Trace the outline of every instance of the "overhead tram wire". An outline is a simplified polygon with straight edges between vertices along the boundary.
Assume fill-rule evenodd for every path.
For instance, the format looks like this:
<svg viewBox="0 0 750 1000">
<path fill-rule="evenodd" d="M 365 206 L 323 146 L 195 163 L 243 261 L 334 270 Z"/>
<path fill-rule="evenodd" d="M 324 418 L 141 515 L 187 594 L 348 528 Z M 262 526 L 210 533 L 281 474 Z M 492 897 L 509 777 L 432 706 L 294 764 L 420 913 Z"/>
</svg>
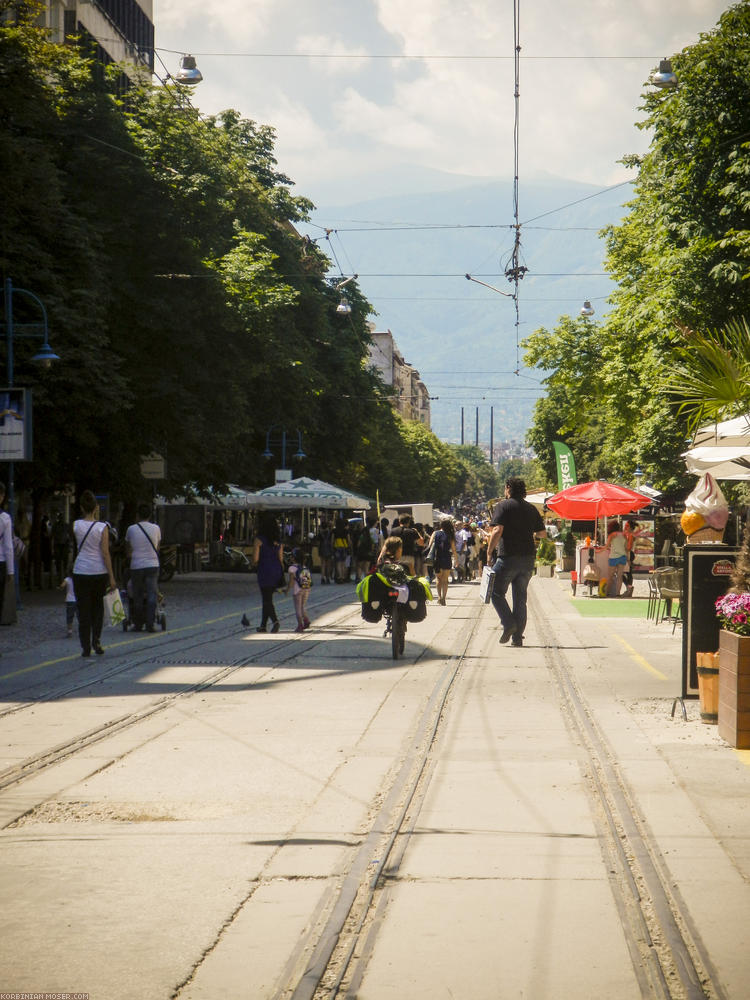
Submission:
<svg viewBox="0 0 750 1000">
<path fill-rule="evenodd" d="M 510 267 L 506 268 L 506 277 L 513 282 L 514 288 L 515 329 L 516 333 L 516 375 L 520 370 L 520 333 L 519 284 L 527 270 L 520 262 L 521 244 L 521 228 L 519 210 L 519 165 L 520 129 L 520 0 L 514 0 L 513 15 L 514 37 L 514 127 L 513 131 L 514 145 L 513 189 L 514 239 Z"/>
<path fill-rule="evenodd" d="M 283 59 L 384 60 L 453 60 L 476 61 L 506 61 L 517 57 L 497 54 L 405 53 L 375 53 L 271 52 L 218 52 L 200 51 L 193 48 L 192 53 L 198 58 L 238 58 Z M 524 55 L 523 60 L 543 61 L 548 60 L 568 60 L 577 61 L 600 60 L 629 60 L 658 62 L 661 57 L 652 55 L 609 55 L 587 54 L 583 55 L 559 54 L 549 55 Z M 155 51 L 181 55 L 186 50 L 158 47 Z"/>
</svg>

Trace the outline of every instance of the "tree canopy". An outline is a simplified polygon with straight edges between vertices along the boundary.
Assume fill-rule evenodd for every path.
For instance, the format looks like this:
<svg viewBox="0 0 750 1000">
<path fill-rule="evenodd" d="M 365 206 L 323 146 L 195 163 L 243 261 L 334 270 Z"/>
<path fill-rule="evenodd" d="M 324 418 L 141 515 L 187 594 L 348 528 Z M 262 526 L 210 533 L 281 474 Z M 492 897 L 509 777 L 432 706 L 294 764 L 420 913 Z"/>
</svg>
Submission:
<svg viewBox="0 0 750 1000">
<path fill-rule="evenodd" d="M 668 489 L 692 483 L 680 458 L 692 429 L 700 420 L 734 412 L 748 401 L 739 388 L 747 375 L 750 351 L 745 319 L 750 313 L 750 196 L 750 4 L 745 0 L 726 10 L 715 29 L 671 58 L 679 83 L 675 90 L 650 91 L 644 95 L 642 127 L 653 133 L 647 154 L 624 159 L 637 172 L 626 218 L 605 232 L 606 268 L 617 282 L 611 310 L 599 324 L 585 318 L 562 317 L 554 330 L 538 330 L 525 343 L 526 363 L 546 370 L 548 397 L 538 402 L 529 438 L 551 478 L 554 470 L 553 438 L 564 440 L 573 450 L 580 475 L 631 480 L 637 464 L 659 488 Z"/>
<path fill-rule="evenodd" d="M 292 192 L 293 182 L 277 169 L 273 128 L 243 119 L 232 109 L 206 119 L 176 85 L 132 87 L 119 97 L 95 63 L 76 47 L 52 45 L 36 21 L 41 5 L 1 2 L 0 59 L 0 168 L 6 187 L 0 226 L 0 269 L 18 287 L 32 290 L 46 305 L 51 345 L 61 359 L 45 374 L 34 368 L 25 344 L 16 349 L 16 383 L 34 390 L 34 462 L 17 468 L 18 486 L 51 491 L 69 482 L 131 498 L 143 491 L 140 457 L 156 451 L 166 459 L 168 480 L 158 488 L 178 492 L 188 484 L 205 489 L 233 482 L 251 486 L 268 485 L 273 466 L 263 455 L 267 433 L 300 431 L 308 459 L 296 470 L 373 495 L 377 488 L 444 503 L 463 489 L 469 469 L 424 426 L 401 421 L 390 406 L 389 391 L 368 363 L 370 307 L 353 281 L 347 288 L 351 316 L 337 314 L 338 297 L 326 274 L 331 264 L 315 243 L 298 235 L 293 224 L 308 217 L 312 203 Z M 19 325 L 33 307 L 19 296 L 13 303 Z"/>
</svg>

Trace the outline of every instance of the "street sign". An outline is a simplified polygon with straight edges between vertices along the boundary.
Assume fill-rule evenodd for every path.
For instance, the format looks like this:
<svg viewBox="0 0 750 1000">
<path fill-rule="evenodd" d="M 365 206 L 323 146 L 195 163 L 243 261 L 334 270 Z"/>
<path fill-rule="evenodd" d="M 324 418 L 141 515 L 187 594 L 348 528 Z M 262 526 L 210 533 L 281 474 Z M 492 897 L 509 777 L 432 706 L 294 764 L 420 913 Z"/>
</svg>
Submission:
<svg viewBox="0 0 750 1000">
<path fill-rule="evenodd" d="M 715 601 L 727 592 L 739 549 L 721 544 L 688 544 L 683 547 L 683 591 L 682 606 L 683 628 L 682 657 L 682 698 L 698 697 L 696 652 L 714 652 L 718 650 L 720 626 L 715 609 Z"/>
<path fill-rule="evenodd" d="M 140 468 L 143 478 L 157 480 L 166 478 L 166 463 L 164 458 L 159 454 L 153 452 L 146 456 L 142 456 Z"/>
</svg>

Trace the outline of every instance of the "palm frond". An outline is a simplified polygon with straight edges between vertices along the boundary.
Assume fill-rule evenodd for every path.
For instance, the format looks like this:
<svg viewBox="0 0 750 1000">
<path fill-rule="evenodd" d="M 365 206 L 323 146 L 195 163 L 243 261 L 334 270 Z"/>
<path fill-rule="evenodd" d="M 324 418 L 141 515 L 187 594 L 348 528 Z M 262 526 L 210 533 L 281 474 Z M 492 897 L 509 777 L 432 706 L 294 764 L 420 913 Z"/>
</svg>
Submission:
<svg viewBox="0 0 750 1000">
<path fill-rule="evenodd" d="M 750 412 L 750 328 L 745 317 L 730 321 L 722 330 L 705 333 L 683 329 L 683 342 L 677 346 L 670 369 L 660 381 L 660 388 L 678 401 L 678 412 L 687 418 L 688 428 L 691 432 L 702 423 Z"/>
</svg>

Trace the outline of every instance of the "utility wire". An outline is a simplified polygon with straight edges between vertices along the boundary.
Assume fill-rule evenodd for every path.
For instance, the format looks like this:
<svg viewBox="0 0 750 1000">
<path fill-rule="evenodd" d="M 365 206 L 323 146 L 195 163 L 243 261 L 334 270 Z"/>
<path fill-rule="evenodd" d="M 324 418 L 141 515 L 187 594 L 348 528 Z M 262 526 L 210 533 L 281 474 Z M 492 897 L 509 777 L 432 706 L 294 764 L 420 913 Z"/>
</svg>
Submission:
<svg viewBox="0 0 750 1000">
<path fill-rule="evenodd" d="M 384 60 L 455 60 L 478 61 L 507 61 L 518 57 L 498 54 L 456 54 L 378 53 L 268 52 L 216 52 L 200 51 L 190 48 L 191 53 L 198 58 L 247 58 L 308 59 L 313 58 L 351 60 L 377 59 Z M 600 60 L 638 60 L 658 62 L 661 56 L 643 55 L 598 55 L 594 54 L 578 55 L 549 55 L 541 54 L 524 56 L 524 60 L 571 60 L 575 61 Z M 184 55 L 186 50 L 160 47 L 157 51 L 180 55 Z"/>
<path fill-rule="evenodd" d="M 514 283 L 514 293 L 513 297 L 516 320 L 516 372 L 520 371 L 520 342 L 519 283 L 527 269 L 520 263 L 521 239 L 521 231 L 519 211 L 519 164 L 520 128 L 520 0 L 514 0 L 513 18 L 514 26 L 514 128 L 513 132 L 514 150 L 513 189 L 513 207 L 515 235 L 510 265 L 505 271 L 507 278 Z"/>
</svg>

